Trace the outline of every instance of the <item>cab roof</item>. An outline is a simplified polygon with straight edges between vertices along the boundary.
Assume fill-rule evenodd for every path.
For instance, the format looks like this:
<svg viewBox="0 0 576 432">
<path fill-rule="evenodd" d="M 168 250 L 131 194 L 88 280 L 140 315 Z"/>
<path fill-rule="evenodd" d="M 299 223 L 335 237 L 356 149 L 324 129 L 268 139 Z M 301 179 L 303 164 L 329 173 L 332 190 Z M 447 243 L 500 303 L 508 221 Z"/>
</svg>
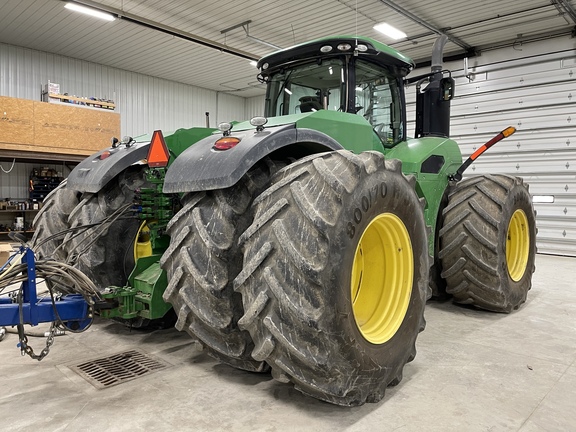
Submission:
<svg viewBox="0 0 576 432">
<path fill-rule="evenodd" d="M 357 55 L 369 57 L 371 61 L 387 66 L 394 66 L 403 71 L 402 75 L 406 75 L 415 65 L 413 60 L 390 47 L 382 43 L 370 38 L 358 36 L 344 35 L 338 35 L 313 40 L 281 50 L 275 52 L 261 58 L 258 62 L 257 66 L 264 74 L 268 70 L 272 70 L 279 66 L 285 65 L 306 59 L 323 58 L 346 54 L 350 54 L 355 52 L 355 47 L 362 46 L 366 47 L 363 51 L 357 50 Z M 351 48 L 343 51 L 337 48 L 342 44 L 348 44 Z M 322 52 L 321 48 L 329 46 L 332 49 L 328 52 Z M 266 68 L 262 67 L 267 64 Z"/>
</svg>

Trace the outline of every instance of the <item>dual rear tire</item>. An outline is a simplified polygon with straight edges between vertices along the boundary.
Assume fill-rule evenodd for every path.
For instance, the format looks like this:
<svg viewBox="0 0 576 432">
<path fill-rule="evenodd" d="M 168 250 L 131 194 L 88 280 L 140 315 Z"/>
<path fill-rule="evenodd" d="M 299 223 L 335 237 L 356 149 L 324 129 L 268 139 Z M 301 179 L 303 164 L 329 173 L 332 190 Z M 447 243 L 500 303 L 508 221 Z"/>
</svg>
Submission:
<svg viewBox="0 0 576 432">
<path fill-rule="evenodd" d="M 356 156 L 346 150 L 305 158 L 287 167 L 275 176 L 270 187 L 255 199 L 254 222 L 239 238 L 245 252 L 243 269 L 234 282 L 234 289 L 242 295 L 244 313 L 238 326 L 248 331 L 255 344 L 251 356 L 269 364 L 276 379 L 282 382 L 292 382 L 301 392 L 335 404 L 350 406 L 381 400 L 386 387 L 401 381 L 404 365 L 415 357 L 415 339 L 424 325 L 423 313 L 426 295 L 429 268 L 426 230 L 420 201 L 411 182 L 400 172 L 400 161 L 386 161 L 380 153 L 366 152 Z"/>
<path fill-rule="evenodd" d="M 184 330 L 200 341 L 210 355 L 234 367 L 259 372 L 272 368 L 272 375 L 281 382 L 292 382 L 301 392 L 335 404 L 354 405 L 381 400 L 387 386 L 397 384 L 401 379 L 404 365 L 415 357 L 415 338 L 424 325 L 423 314 L 428 276 L 427 236 L 422 212 L 423 206 L 414 189 L 414 182 L 402 175 L 399 161 L 385 161 L 381 154 L 371 151 L 356 156 L 346 150 L 304 158 L 284 168 L 271 178 L 274 168 L 258 165 L 231 189 L 188 194 L 184 199 L 185 205 L 170 223 L 171 245 L 161 260 L 170 282 L 163 298 L 173 304 L 178 316 L 177 328 Z"/>
<path fill-rule="evenodd" d="M 183 207 L 172 219 L 167 228 L 172 241 L 161 259 L 161 265 L 167 271 L 169 283 L 163 296 L 164 300 L 172 304 L 177 315 L 176 328 L 187 333 L 200 342 L 208 354 L 220 361 L 237 368 L 254 372 L 268 371 L 268 365 L 263 361 L 252 358 L 253 343 L 248 333 L 238 328 L 238 321 L 243 313 L 241 296 L 233 291 L 232 282 L 242 267 L 242 253 L 238 244 L 239 235 L 252 223 L 250 207 L 254 198 L 269 184 L 270 178 L 282 166 L 268 159 L 255 165 L 236 185 L 226 189 L 189 193 L 182 198 Z"/>
<path fill-rule="evenodd" d="M 134 243 L 141 221 L 131 212 L 137 190 L 146 185 L 144 170 L 139 167 L 129 167 L 110 182 L 98 193 L 79 193 L 68 188 L 65 181 L 47 196 L 40 211 L 34 221 L 35 233 L 32 240 L 32 244 L 39 257 L 55 259 L 72 265 L 87 275 L 100 290 L 112 285 L 124 286 L 134 265 Z"/>
</svg>

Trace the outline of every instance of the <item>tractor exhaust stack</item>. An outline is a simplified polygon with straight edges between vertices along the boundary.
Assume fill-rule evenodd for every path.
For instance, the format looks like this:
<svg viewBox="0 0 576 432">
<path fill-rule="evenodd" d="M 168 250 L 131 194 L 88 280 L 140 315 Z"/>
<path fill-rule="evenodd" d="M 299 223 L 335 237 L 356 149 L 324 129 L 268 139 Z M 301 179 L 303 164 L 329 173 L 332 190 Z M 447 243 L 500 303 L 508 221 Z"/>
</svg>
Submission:
<svg viewBox="0 0 576 432">
<path fill-rule="evenodd" d="M 431 73 L 417 82 L 416 90 L 417 94 L 416 103 L 416 123 L 415 138 L 427 136 L 449 137 L 450 133 L 450 102 L 454 94 L 454 80 L 449 76 L 444 79 L 443 62 L 443 50 L 448 39 L 444 34 L 435 41 L 433 48 L 432 57 Z M 425 82 L 429 84 L 423 88 L 422 87 Z"/>
</svg>

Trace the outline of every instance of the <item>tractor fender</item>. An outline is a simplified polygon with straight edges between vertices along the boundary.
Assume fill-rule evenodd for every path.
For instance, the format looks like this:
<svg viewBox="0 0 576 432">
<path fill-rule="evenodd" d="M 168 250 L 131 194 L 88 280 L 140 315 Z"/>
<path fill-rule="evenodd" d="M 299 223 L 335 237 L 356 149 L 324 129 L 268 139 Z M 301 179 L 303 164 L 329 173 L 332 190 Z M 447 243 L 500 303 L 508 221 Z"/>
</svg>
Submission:
<svg viewBox="0 0 576 432">
<path fill-rule="evenodd" d="M 184 151 L 173 163 L 168 170 L 165 179 L 163 193 L 174 193 L 221 189 L 232 186 L 243 177 L 246 172 L 260 160 L 275 151 L 288 146 L 297 145 L 308 154 L 337 150 L 344 148 L 337 141 L 325 134 L 316 130 L 304 128 L 296 128 L 295 124 L 291 124 L 266 128 L 262 131 L 249 130 L 232 133 L 232 136 L 242 139 L 236 146 L 228 150 L 217 150 L 212 147 L 223 135 L 217 134 L 204 138 Z"/>
<path fill-rule="evenodd" d="M 128 167 L 133 164 L 147 158 L 150 142 L 138 142 L 129 147 L 122 144 L 116 148 L 109 147 L 94 154 L 85 159 L 76 166 L 68 176 L 67 184 L 67 188 L 81 192 L 97 193 L 111 180 Z"/>
</svg>

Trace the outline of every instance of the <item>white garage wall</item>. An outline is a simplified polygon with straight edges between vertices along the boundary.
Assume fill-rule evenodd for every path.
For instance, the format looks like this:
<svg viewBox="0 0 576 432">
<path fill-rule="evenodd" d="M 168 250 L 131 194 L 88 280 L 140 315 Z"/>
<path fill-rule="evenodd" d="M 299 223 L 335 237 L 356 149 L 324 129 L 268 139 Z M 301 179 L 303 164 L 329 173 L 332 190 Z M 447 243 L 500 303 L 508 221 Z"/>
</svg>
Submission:
<svg viewBox="0 0 576 432">
<path fill-rule="evenodd" d="M 255 116 L 262 116 L 264 113 L 264 108 L 265 96 L 259 96 L 257 97 L 247 98 L 245 102 L 245 108 L 246 118 L 249 119 Z"/>
<path fill-rule="evenodd" d="M 205 126 L 205 112 L 210 112 L 211 125 L 215 125 L 220 121 L 245 118 L 244 98 L 144 75 L 99 65 L 84 61 L 0 43 L 0 95 L 26 99 L 41 100 L 41 87 L 49 81 L 60 84 L 61 93 L 65 92 L 71 95 L 113 99 L 117 106 L 116 110 L 121 116 L 121 134 L 134 136 L 151 132 L 156 129 L 171 131 L 182 127 Z"/>
<path fill-rule="evenodd" d="M 213 128 L 219 121 L 240 120 L 245 118 L 245 98 L 117 69 L 66 57 L 0 43 L 0 96 L 4 96 L 35 100 L 41 100 L 41 89 L 49 80 L 60 84 L 61 92 L 72 95 L 113 99 L 117 106 L 115 111 L 121 114 L 121 135 L 137 136 L 158 129 L 169 132 L 182 127 L 205 126 L 206 122 L 205 112 L 210 112 L 210 124 Z M 14 170 L 9 174 L 0 171 L 0 198 L 25 199 L 28 195 L 28 177 L 32 167 L 49 166 L 22 161 L 16 163 Z M 12 164 L 8 162 L 0 162 L 3 168 L 8 169 Z"/>
<path fill-rule="evenodd" d="M 532 195 L 545 195 L 553 197 L 554 203 L 535 203 L 538 230 L 537 245 L 539 252 L 576 257 L 576 52 L 574 40 L 560 39 L 489 52 L 470 60 L 470 79 L 464 77 L 463 62 L 444 65 L 453 72 L 456 82 L 456 91 L 451 113 L 451 135 L 459 144 L 465 158 L 494 135 L 508 126 L 516 126 L 517 132 L 512 137 L 497 144 L 481 156 L 468 170 L 466 174 L 504 173 L 523 177 L 530 185 Z M 414 130 L 415 93 L 413 86 L 407 91 L 410 133 Z M 419 69 L 414 75 L 427 72 Z"/>
</svg>

